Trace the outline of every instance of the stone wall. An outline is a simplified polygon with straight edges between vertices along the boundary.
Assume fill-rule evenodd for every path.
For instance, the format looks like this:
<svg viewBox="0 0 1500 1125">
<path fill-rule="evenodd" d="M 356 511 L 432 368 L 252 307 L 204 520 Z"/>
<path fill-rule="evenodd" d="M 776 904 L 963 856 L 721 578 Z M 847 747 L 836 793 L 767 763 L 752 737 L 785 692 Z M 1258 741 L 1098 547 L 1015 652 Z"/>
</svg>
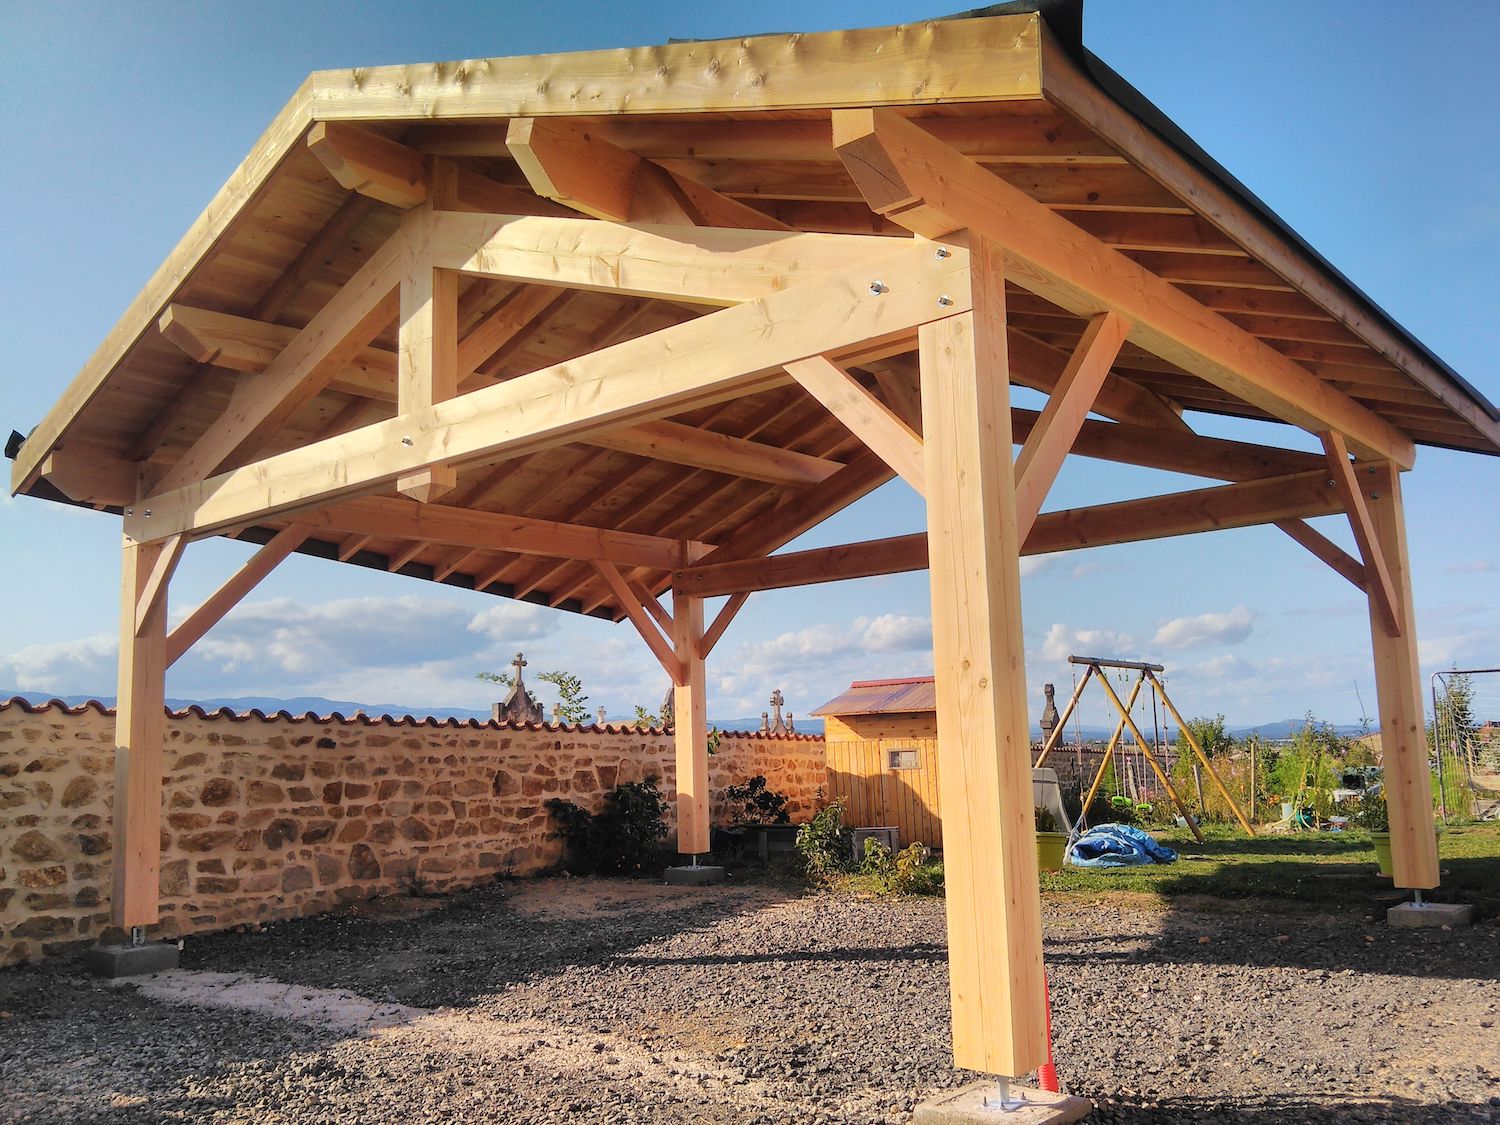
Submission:
<svg viewBox="0 0 1500 1125">
<path fill-rule="evenodd" d="M 324 911 L 340 904 L 384 894 L 451 890 L 505 874 L 527 875 L 555 866 L 561 855 L 543 802 L 558 795 L 595 810 L 613 786 L 655 773 L 670 802 L 675 802 L 672 738 L 663 732 L 608 726 L 513 725 L 307 716 L 213 713 L 192 709 L 170 714 L 165 745 L 160 936 L 171 936 Z M 15 700 L 0 703 L 0 967 L 97 940 L 109 921 L 113 714 L 95 703 L 71 709 L 57 703 L 36 707 Z M 794 820 L 809 815 L 826 777 L 822 738 L 728 734 L 709 763 L 715 823 L 726 820 L 722 789 L 759 773 L 789 798 Z"/>
</svg>

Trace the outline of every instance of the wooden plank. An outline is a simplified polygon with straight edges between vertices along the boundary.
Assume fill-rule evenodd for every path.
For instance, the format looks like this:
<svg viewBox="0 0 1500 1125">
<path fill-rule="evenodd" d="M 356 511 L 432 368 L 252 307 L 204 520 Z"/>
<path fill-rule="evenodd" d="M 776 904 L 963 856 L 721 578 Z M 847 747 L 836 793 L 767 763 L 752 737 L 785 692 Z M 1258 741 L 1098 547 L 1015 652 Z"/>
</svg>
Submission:
<svg viewBox="0 0 1500 1125">
<path fill-rule="evenodd" d="M 1375 466 L 1365 467 L 1364 474 L 1368 481 L 1357 477 L 1341 434 L 1326 431 L 1320 434 L 1334 485 L 1348 514 L 1349 521 L 1364 564 L 1367 593 L 1391 637 L 1399 637 L 1402 625 L 1398 599 L 1389 565 L 1383 554 L 1365 495 L 1366 486 L 1371 488 L 1373 498 L 1379 495 L 1381 474 Z"/>
<path fill-rule="evenodd" d="M 625 225 L 587 220 L 440 212 L 434 216 L 434 262 L 438 267 L 499 279 L 724 306 L 768 296 L 830 271 L 888 260 L 894 248 L 891 240 L 874 236 L 831 235 L 684 226 Z"/>
<path fill-rule="evenodd" d="M 1142 499 L 1040 514 L 1022 549 L 1023 556 L 1150 540 L 1332 514 L 1342 510 L 1342 501 L 1323 470 Z M 926 536 L 921 533 L 776 555 L 716 561 L 717 552 L 697 565 L 676 570 L 672 582 L 695 595 L 708 597 L 926 569 L 928 558 Z M 1378 480 L 1389 480 L 1384 471 Z"/>
<path fill-rule="evenodd" d="M 1100 314 L 1091 321 L 1014 463 L 1017 532 L 1023 542 L 1035 521 L 1044 500 L 1075 441 L 1129 329 L 1129 322 L 1111 312 Z"/>
<path fill-rule="evenodd" d="M 1415 458 L 1412 440 L 1395 427 L 1117 251 L 1110 248 L 890 110 L 848 110 L 834 114 L 836 145 L 873 208 L 917 232 L 935 238 L 965 227 L 1001 241 L 1015 283 L 1081 316 L 1114 310 L 1134 323 L 1129 338 L 1146 350 L 1285 421 L 1315 432 L 1330 428 L 1349 436 L 1362 452 L 1393 460 L 1408 469 Z"/>
<path fill-rule="evenodd" d="M 593 566 L 615 594 L 619 605 L 675 685 L 682 685 L 686 673 L 683 659 L 674 649 L 673 641 L 663 634 L 647 613 L 645 605 L 614 564 L 603 560 L 595 560 Z"/>
<path fill-rule="evenodd" d="M 1367 591 L 1366 569 L 1363 564 L 1304 521 L 1275 521 L 1278 528 L 1362 591 Z"/>
<path fill-rule="evenodd" d="M 961 250 L 939 260 L 926 248 L 912 246 L 885 258 L 879 265 L 835 272 L 802 285 L 650 334 L 404 415 L 266 459 L 200 483 L 184 485 L 151 498 L 155 519 L 134 522 L 132 533 L 156 539 L 181 531 L 204 532 L 378 488 L 397 477 L 442 461 L 456 464 L 507 453 L 516 455 L 576 440 L 599 430 L 646 421 L 741 396 L 784 380 L 783 367 L 798 358 L 864 348 L 870 340 L 906 337 L 917 324 L 965 309 L 969 255 Z M 954 306 L 939 307 L 938 295 L 954 292 Z M 871 281 L 889 277 L 876 292 Z"/>
<path fill-rule="evenodd" d="M 626 566 L 669 569 L 680 566 L 684 557 L 679 540 L 542 519 L 469 510 L 436 503 L 424 504 L 391 497 L 364 497 L 301 514 L 297 519 L 315 532 L 325 531 L 393 538 L 455 546 L 591 561 L 602 560 Z"/>
<path fill-rule="evenodd" d="M 676 43 L 640 48 L 323 71 L 308 78 L 308 96 L 317 118 L 325 120 L 407 119 L 424 123 L 520 116 L 630 115 L 874 105 L 1036 99 L 1041 93 L 1039 22 L 1035 14 L 991 18 L 936 21 L 884 28 Z"/>
<path fill-rule="evenodd" d="M 428 199 L 428 157 L 380 135 L 352 125 L 319 121 L 312 126 L 307 135 L 307 146 L 339 184 L 349 190 L 399 208 L 413 208 Z"/>
<path fill-rule="evenodd" d="M 699 653 L 706 660 L 749 597 L 749 593 L 736 593 L 731 595 L 716 615 L 711 625 L 705 632 L 699 647 Z"/>
<path fill-rule="evenodd" d="M 710 822 L 705 663 L 699 653 L 703 632 L 703 606 L 702 599 L 674 594 L 672 609 L 673 622 L 672 639 L 681 674 L 674 684 L 674 734 L 677 796 L 677 843 L 679 853 L 696 856 L 710 852 Z"/>
<path fill-rule="evenodd" d="M 169 550 L 164 543 L 138 544 L 126 537 L 123 550 L 119 660 L 115 733 L 115 779 L 112 830 L 110 923 L 124 929 L 155 924 L 159 917 L 159 881 L 163 767 L 166 598 L 155 598 L 143 622 L 137 610 L 159 560 Z"/>
<path fill-rule="evenodd" d="M 1064 48 L 1043 28 L 1045 97 L 1119 150 L 1129 154 L 1130 159 L 1257 259 L 1401 369 L 1483 436 L 1491 452 L 1500 449 L 1500 422 L 1376 309 L 1318 262 L 1310 261 L 1303 248 L 1249 210 L 1225 187 L 1101 90 L 1079 67 Z M 1274 298 L 1275 294 L 1261 293 L 1257 297 Z"/>
<path fill-rule="evenodd" d="M 1388 628 L 1382 608 L 1370 599 L 1370 622 L 1378 702 L 1386 801 L 1389 812 L 1395 887 L 1433 889 L 1440 881 L 1425 723 L 1423 681 L 1418 650 L 1400 475 L 1390 472 L 1388 480 L 1369 501 L 1369 513 L 1381 555 L 1386 560 L 1398 600 L 1399 628 L 1394 636 Z"/>
<path fill-rule="evenodd" d="M 165 639 L 164 654 L 165 667 L 170 667 L 288 556 L 308 538 L 311 529 L 302 525 L 293 524 L 279 532 L 256 552 L 244 565 L 170 632 Z"/>
<path fill-rule="evenodd" d="M 138 493 L 143 467 L 140 463 L 114 458 L 85 446 L 71 444 L 57 448 L 39 465 L 37 475 L 75 502 L 99 505 L 124 507 L 132 504 Z"/>
<path fill-rule="evenodd" d="M 1034 836 L 1018 538 L 1010 434 L 1003 276 L 1000 251 L 981 237 L 973 239 L 973 312 L 920 329 L 934 655 L 939 733 L 950 988 L 955 1066 L 1011 1076 L 1023 1075 L 1045 1062 L 1048 1053 L 1037 856 Z"/>
<path fill-rule="evenodd" d="M 824 356 L 816 356 L 787 365 L 787 370 L 807 392 L 819 402 L 920 495 L 925 491 L 924 469 L 921 438 L 905 421 L 857 382 L 850 373 Z"/>
<path fill-rule="evenodd" d="M 350 280 L 288 344 L 254 384 L 239 388 L 223 416 L 208 428 L 154 486 L 157 491 L 166 492 L 204 479 L 232 458 L 241 447 L 274 430 L 301 405 L 317 394 L 396 314 L 390 295 L 397 289 L 406 241 L 399 232 L 378 249 Z"/>
</svg>

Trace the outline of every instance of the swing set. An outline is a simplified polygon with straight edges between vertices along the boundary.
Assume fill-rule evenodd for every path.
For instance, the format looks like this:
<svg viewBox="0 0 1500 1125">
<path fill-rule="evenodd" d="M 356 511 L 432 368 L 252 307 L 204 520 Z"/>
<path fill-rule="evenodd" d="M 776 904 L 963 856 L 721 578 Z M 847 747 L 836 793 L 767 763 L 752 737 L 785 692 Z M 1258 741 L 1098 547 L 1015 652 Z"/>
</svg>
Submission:
<svg viewBox="0 0 1500 1125">
<path fill-rule="evenodd" d="M 1097 795 L 1106 773 L 1120 755 L 1120 743 L 1128 726 L 1137 749 L 1146 760 L 1196 840 L 1201 843 L 1203 839 L 1198 823 L 1172 782 L 1161 761 L 1163 747 L 1157 707 L 1160 703 L 1177 723 L 1181 740 L 1186 742 L 1243 829 L 1253 837 L 1254 829 L 1169 697 L 1158 674 L 1165 672 L 1164 665 L 1070 655 L 1069 662 L 1075 666 L 1073 692 L 1033 766 L 1042 767 L 1062 739 L 1069 718 L 1074 716 L 1085 688 L 1092 679 L 1097 679 L 1119 716 L 1082 807 L 1085 814 Z M 1156 736 L 1154 744 L 1145 738 L 1132 715 L 1142 688 L 1148 685 L 1151 690 L 1153 719 Z M 1113 686 L 1105 669 L 1116 670 L 1117 674 L 1135 673 L 1127 699 L 1124 703 Z M 1076 670 L 1080 666 L 1085 669 L 1082 679 L 1078 681 Z M 1117 784 L 1122 772 L 1116 768 Z M 1081 746 L 1081 729 L 1076 733 Z"/>
</svg>

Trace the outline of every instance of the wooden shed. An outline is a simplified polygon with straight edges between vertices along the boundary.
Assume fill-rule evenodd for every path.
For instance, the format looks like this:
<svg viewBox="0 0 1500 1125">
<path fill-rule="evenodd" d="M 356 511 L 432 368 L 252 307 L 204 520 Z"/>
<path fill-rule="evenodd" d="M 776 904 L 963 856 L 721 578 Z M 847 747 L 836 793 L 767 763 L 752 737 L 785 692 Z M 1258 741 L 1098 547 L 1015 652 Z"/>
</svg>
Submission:
<svg viewBox="0 0 1500 1125">
<path fill-rule="evenodd" d="M 902 847 L 919 842 L 934 848 L 943 847 L 938 782 L 937 702 L 934 678 L 914 678 L 855 681 L 846 691 L 811 712 L 824 720 L 829 797 L 846 801 L 846 823 L 858 827 L 895 826 Z"/>
<path fill-rule="evenodd" d="M 675 683 L 679 849 L 709 851 L 705 657 L 753 591 L 853 577 L 929 569 L 942 771 L 953 1042 L 958 1066 L 1023 1075 L 1046 1059 L 1039 887 L 1033 827 L 1019 557 L 1271 523 L 1368 595 L 1398 887 L 1431 888 L 1439 882 L 1401 487 L 1421 444 L 1500 454 L 1500 412 L 1350 283 L 1082 45 L 1075 4 L 991 12 L 888 28 L 318 72 L 306 80 L 39 423 L 10 443 L 13 492 L 112 512 L 123 531 L 112 911 L 122 928 L 158 922 L 164 671 L 290 551 L 632 623 Z M 1204 488 L 1043 513 L 1051 483 L 1069 454 L 1201 476 Z M 898 474 L 926 499 L 926 526 L 870 542 L 774 553 Z M 184 548 L 211 535 L 264 545 L 219 591 L 169 631 L 170 580 Z M 1263 421 L 1264 443 L 1218 440 L 1193 429 L 1205 412 Z M 1358 547 L 1346 552 L 1304 521 L 1346 515 Z M 1040 412 L 1011 406 L 1012 384 L 1049 395 Z"/>
</svg>

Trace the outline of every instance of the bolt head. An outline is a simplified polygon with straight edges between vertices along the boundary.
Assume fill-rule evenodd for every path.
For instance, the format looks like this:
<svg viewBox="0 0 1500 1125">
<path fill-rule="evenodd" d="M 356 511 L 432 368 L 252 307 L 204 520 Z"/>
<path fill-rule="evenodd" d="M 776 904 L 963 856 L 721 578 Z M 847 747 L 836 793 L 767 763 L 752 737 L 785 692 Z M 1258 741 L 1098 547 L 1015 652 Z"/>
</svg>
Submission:
<svg viewBox="0 0 1500 1125">
<path fill-rule="evenodd" d="M 951 251 L 945 247 L 938 247 L 935 251 L 935 257 L 939 260 L 946 259 L 951 256 Z"/>
<path fill-rule="evenodd" d="M 951 307 L 954 303 L 953 299 L 945 294 L 939 296 L 937 299 L 937 304 L 941 307 Z"/>
<path fill-rule="evenodd" d="M 414 446 L 414 440 L 409 436 L 404 436 L 400 439 L 402 445 L 409 448 Z"/>
<path fill-rule="evenodd" d="M 875 280 L 870 283 L 869 290 L 872 295 L 878 296 L 883 294 L 888 291 L 888 287 L 881 280 Z"/>
</svg>

